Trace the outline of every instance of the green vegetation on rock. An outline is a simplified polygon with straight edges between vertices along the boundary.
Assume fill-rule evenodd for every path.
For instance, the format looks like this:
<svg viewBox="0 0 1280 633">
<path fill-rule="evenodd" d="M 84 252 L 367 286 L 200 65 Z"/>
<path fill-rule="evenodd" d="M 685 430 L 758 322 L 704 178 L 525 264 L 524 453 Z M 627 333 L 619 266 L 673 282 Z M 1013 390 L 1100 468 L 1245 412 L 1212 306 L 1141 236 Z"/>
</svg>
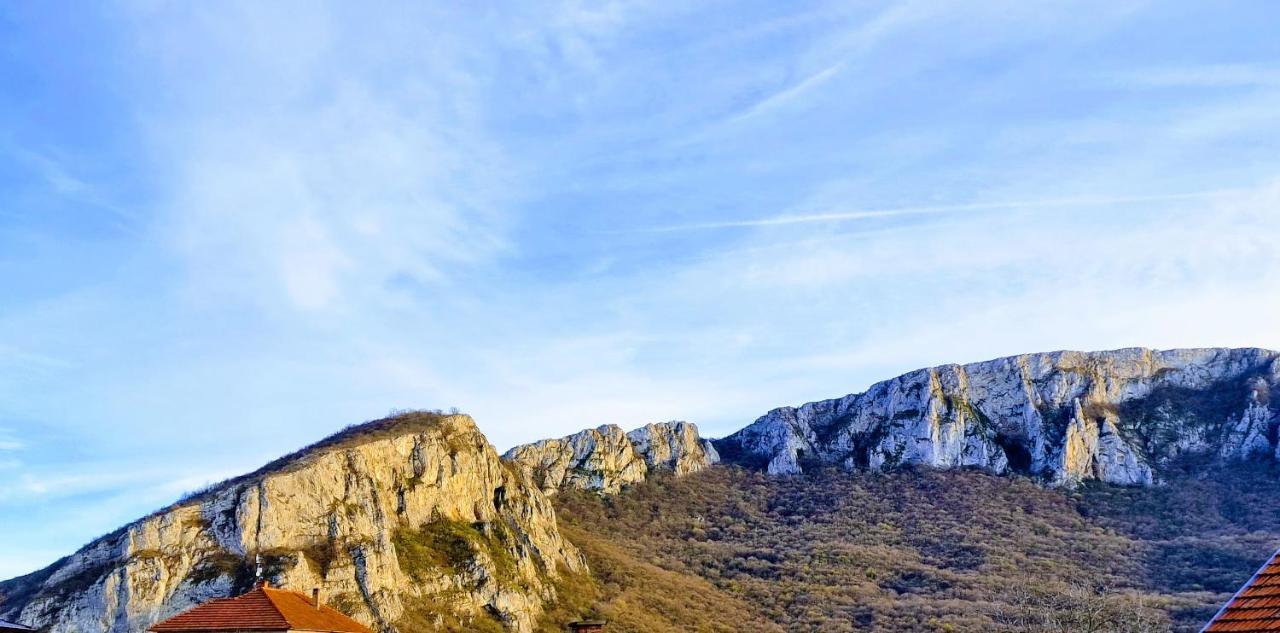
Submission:
<svg viewBox="0 0 1280 633">
<path fill-rule="evenodd" d="M 442 574 L 464 574 L 469 572 L 480 552 L 485 554 L 493 566 L 492 572 L 497 582 L 507 584 L 518 582 L 519 577 L 515 558 L 509 549 L 511 537 L 507 528 L 500 523 L 475 523 L 439 518 L 416 529 L 398 529 L 393 536 L 400 567 L 416 581 L 423 582 Z"/>
</svg>

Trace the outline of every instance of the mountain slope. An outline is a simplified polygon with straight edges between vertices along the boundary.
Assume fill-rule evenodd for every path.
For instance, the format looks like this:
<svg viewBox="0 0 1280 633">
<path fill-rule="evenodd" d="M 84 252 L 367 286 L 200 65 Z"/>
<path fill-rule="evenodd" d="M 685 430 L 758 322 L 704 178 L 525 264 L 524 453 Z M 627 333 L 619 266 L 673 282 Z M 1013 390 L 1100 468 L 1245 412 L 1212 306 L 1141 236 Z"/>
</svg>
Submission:
<svg viewBox="0 0 1280 633">
<path fill-rule="evenodd" d="M 594 532 L 593 525 L 564 526 L 564 534 L 578 546 L 588 559 L 591 573 L 566 576 L 566 581 L 558 585 L 557 599 L 543 619 L 545 625 L 538 633 L 564 632 L 564 623 L 589 614 L 608 620 L 610 633 L 651 633 L 655 631 L 696 631 L 706 633 L 782 633 L 785 629 L 770 620 L 758 606 L 697 576 L 659 566 L 613 541 Z"/>
<path fill-rule="evenodd" d="M 1136 348 L 1103 352 L 1061 352 L 1021 355 L 966 365 L 949 365 L 919 370 L 873 385 L 864 393 L 774 410 L 715 445 L 724 459 L 782 474 L 800 473 L 807 465 L 837 465 L 845 469 L 888 469 L 909 463 L 939 467 L 976 467 L 996 473 L 1019 472 L 1067 486 L 1091 479 L 1126 485 L 1150 485 L 1190 458 L 1228 459 L 1276 454 L 1280 401 L 1280 353 L 1257 349 L 1197 349 L 1156 351 Z"/>
<path fill-rule="evenodd" d="M 258 558 L 272 582 L 296 588 L 320 587 L 327 602 L 387 633 L 428 630 L 550 632 L 587 610 L 610 616 L 621 630 L 1039 630 L 1028 619 L 1061 617 L 1058 628 L 1089 630 L 1071 617 L 1098 612 L 1136 632 L 1190 626 L 1264 558 L 1280 535 L 1280 495 L 1273 494 L 1280 422 L 1280 353 L 1257 349 L 1127 350 L 1104 352 L 1055 352 L 919 370 L 872 386 L 864 393 L 772 411 L 726 439 L 706 441 L 686 422 L 651 425 L 628 433 L 610 425 L 514 448 L 501 460 L 468 416 L 415 413 L 361 425 L 130 524 L 35 574 L 0 583 L 0 618 L 20 620 L 54 633 L 129 633 L 203 600 L 247 589 Z M 553 500 L 567 528 L 581 551 L 562 536 Z"/>
<path fill-rule="evenodd" d="M 469 416 L 413 413 L 354 428 L 251 474 L 219 485 L 102 538 L 39 573 L 0 584 L 4 616 L 59 633 L 130 633 L 209 598 L 241 593 L 252 581 L 255 559 L 261 555 L 269 578 L 279 585 L 305 589 L 318 586 L 327 601 L 375 628 L 389 631 L 428 601 L 433 618 L 502 622 L 515 631 L 531 631 L 560 574 L 585 568 L 580 553 L 560 537 L 551 505 L 541 491 L 504 465 Z"/>
<path fill-rule="evenodd" d="M 822 633 L 853 631 L 904 632 L 1009 632 L 1056 631 L 1124 633 L 1195 632 L 1280 544 L 1280 496 L 1275 493 L 1279 472 L 1273 463 L 1257 462 L 1231 465 L 1173 479 L 1166 486 L 1125 488 L 1092 481 L 1074 490 L 1048 488 L 1025 476 L 995 476 L 976 470 L 905 467 L 887 473 L 847 472 L 828 467 L 791 477 L 776 477 L 736 467 L 713 468 L 681 478 L 656 477 L 611 498 L 569 489 L 555 498 L 559 520 L 567 533 L 589 532 L 593 538 L 637 559 L 683 576 L 705 580 L 788 631 Z"/>
<path fill-rule="evenodd" d="M 615 425 L 604 425 L 561 438 L 545 440 L 513 447 L 502 458 L 525 473 L 551 495 L 565 486 L 613 494 L 620 491 L 623 486 L 643 481 L 653 473 L 665 470 L 680 475 L 695 472 L 718 462 L 719 458 L 712 444 L 700 437 L 696 426 L 687 422 L 678 421 L 646 425 L 627 433 Z"/>
</svg>

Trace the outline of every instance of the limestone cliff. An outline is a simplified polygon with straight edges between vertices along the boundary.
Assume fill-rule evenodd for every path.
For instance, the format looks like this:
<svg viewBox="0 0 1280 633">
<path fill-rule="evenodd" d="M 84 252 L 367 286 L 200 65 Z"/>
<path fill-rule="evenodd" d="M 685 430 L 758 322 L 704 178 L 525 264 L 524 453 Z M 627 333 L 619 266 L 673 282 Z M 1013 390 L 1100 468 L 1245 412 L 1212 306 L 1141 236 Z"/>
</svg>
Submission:
<svg viewBox="0 0 1280 633">
<path fill-rule="evenodd" d="M 564 486 L 616 494 L 624 485 L 643 481 L 654 470 L 668 470 L 680 475 L 697 471 L 717 462 L 719 458 L 710 442 L 700 438 L 696 426 L 687 422 L 648 424 L 627 434 L 617 425 L 605 425 L 558 439 L 545 440 L 512 448 L 502 457 L 526 474 L 547 492 L 552 493 Z"/>
<path fill-rule="evenodd" d="M 915 371 L 871 386 L 866 392 L 772 411 L 715 445 L 726 459 L 763 468 L 774 474 L 799 473 L 809 464 L 829 464 L 851 469 L 884 469 L 908 463 L 938 467 L 976 467 L 999 473 L 1015 471 L 1042 477 L 1050 483 L 1068 485 L 1091 479 L 1126 485 L 1147 485 L 1158 479 L 1161 471 L 1196 458 L 1226 459 L 1276 454 L 1280 409 L 1280 353 L 1258 349 L 1195 349 L 1160 351 L 1127 349 L 1095 353 L 1063 352 L 1021 355 L 966 365 L 948 365 Z"/>
<path fill-rule="evenodd" d="M 253 581 L 255 561 L 260 561 L 272 583 L 304 591 L 319 587 L 325 600 L 377 630 L 416 633 L 415 615 L 429 600 L 435 613 L 445 612 L 460 618 L 497 618 L 516 631 L 530 631 L 545 601 L 553 596 L 552 582 L 561 570 L 579 570 L 585 566 L 577 550 L 561 538 L 549 499 L 523 476 L 505 465 L 468 416 L 414 413 L 356 427 L 250 474 L 224 483 L 101 538 L 40 572 L 0 584 L 0 617 L 15 619 L 53 633 L 137 633 L 156 621 L 208 599 L 241 592 Z"/>
<path fill-rule="evenodd" d="M 686 422 L 667 422 L 669 423 L 649 424 L 626 434 L 634 449 L 642 458 L 650 470 L 659 469 L 670 470 L 678 476 L 698 471 L 719 461 L 719 457 L 711 443 L 701 438 L 696 425 Z"/>
</svg>

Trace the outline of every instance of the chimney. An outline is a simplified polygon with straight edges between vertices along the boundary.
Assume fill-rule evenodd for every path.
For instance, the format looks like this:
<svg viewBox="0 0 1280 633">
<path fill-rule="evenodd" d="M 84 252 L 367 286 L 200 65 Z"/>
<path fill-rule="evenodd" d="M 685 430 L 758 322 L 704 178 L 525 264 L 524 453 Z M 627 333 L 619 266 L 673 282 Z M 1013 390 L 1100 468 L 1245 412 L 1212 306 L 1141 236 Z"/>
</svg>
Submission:
<svg viewBox="0 0 1280 633">
<path fill-rule="evenodd" d="M 320 588 L 312 588 L 312 601 L 313 607 L 317 610 L 319 610 L 321 605 L 320 600 Z"/>
</svg>

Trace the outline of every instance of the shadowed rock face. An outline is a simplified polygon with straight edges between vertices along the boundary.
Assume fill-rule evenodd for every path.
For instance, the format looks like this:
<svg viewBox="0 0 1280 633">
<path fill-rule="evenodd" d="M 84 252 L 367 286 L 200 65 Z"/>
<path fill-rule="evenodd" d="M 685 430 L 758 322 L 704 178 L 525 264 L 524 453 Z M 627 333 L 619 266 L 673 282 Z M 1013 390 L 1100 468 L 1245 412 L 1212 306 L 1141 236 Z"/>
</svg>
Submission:
<svg viewBox="0 0 1280 633">
<path fill-rule="evenodd" d="M 686 422 L 670 422 L 648 425 L 627 433 L 615 425 L 605 425 L 562 438 L 541 441 L 512 448 L 502 458 L 525 473 L 550 494 L 565 486 L 616 494 L 625 485 L 642 481 L 654 470 L 668 470 L 680 475 L 695 472 L 717 462 L 719 458 L 710 442 L 700 438 L 696 426 Z"/>
<path fill-rule="evenodd" d="M 320 587 L 325 600 L 378 630 L 392 631 L 404 612 L 421 599 L 449 595 L 453 609 L 464 616 L 484 610 L 498 614 L 513 631 L 529 631 L 552 593 L 551 582 L 558 569 L 581 570 L 585 565 L 575 548 L 560 537 L 551 504 L 537 487 L 505 466 L 469 417 L 413 414 L 354 428 L 253 474 L 223 484 L 108 535 L 38 573 L 0 584 L 0 593 L 8 596 L 0 615 L 56 633 L 133 633 L 200 602 L 241 592 L 253 581 L 254 560 L 260 556 L 272 584 L 302 590 Z M 430 525 L 462 526 L 480 542 L 467 544 L 454 564 L 422 567 L 403 550 L 412 539 L 401 538 Z"/>
<path fill-rule="evenodd" d="M 1276 428 L 1280 421 L 1280 353 L 1257 349 L 1194 349 L 1161 351 L 1125 349 L 1096 353 L 1064 352 L 1021 355 L 967 365 L 949 365 L 919 370 L 874 385 L 863 393 L 771 411 L 749 426 L 715 444 L 725 460 L 760 467 L 774 474 L 801 473 L 806 464 L 838 465 L 848 469 L 883 469 L 911 463 L 939 467 L 976 467 L 998 473 L 1013 471 L 1040 476 L 1052 484 L 1071 485 L 1088 479 L 1128 485 L 1150 485 L 1162 470 L 1193 456 L 1228 459 L 1277 454 Z"/>
</svg>

